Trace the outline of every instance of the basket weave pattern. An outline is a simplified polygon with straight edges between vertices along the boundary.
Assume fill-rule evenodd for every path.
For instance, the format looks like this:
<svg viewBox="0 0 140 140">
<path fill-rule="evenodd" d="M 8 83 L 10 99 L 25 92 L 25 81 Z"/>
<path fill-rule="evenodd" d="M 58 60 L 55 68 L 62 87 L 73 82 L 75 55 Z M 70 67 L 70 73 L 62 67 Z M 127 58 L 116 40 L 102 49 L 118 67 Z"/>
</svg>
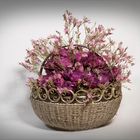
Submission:
<svg viewBox="0 0 140 140">
<path fill-rule="evenodd" d="M 37 100 L 31 97 L 31 101 L 33 109 L 36 114 L 46 125 L 56 128 L 68 130 L 82 130 L 89 129 L 97 127 L 104 125 L 108 123 L 108 121 L 112 119 L 116 113 L 119 107 L 121 100 L 122 96 L 119 96 L 118 98 L 110 100 L 104 102 L 92 103 L 87 104 L 86 106 L 83 104 L 74 103 L 74 104 L 54 103 L 42 101 Z"/>
</svg>

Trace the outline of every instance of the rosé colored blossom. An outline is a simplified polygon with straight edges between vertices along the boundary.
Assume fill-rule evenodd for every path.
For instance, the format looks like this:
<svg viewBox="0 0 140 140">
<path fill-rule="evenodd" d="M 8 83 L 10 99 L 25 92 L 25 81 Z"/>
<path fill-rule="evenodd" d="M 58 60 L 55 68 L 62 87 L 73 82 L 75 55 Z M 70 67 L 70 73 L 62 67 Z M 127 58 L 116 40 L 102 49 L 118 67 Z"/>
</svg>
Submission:
<svg viewBox="0 0 140 140">
<path fill-rule="evenodd" d="M 68 29 L 69 28 L 65 27 L 64 32 L 66 34 L 68 34 Z"/>
<path fill-rule="evenodd" d="M 69 50 L 65 48 L 60 48 L 59 53 L 60 56 L 64 57 L 68 57 L 69 55 Z"/>
<path fill-rule="evenodd" d="M 53 79 L 54 84 L 58 87 L 62 87 L 64 83 L 64 80 L 61 74 L 54 74 Z"/>
<path fill-rule="evenodd" d="M 59 61 L 60 65 L 64 66 L 65 67 L 72 67 L 72 64 L 70 58 L 60 57 Z"/>
<path fill-rule="evenodd" d="M 66 88 L 70 90 L 74 90 L 76 86 L 75 82 L 67 81 L 65 81 L 63 85 L 63 88 Z"/>
<path fill-rule="evenodd" d="M 83 72 L 79 71 L 73 71 L 70 75 L 70 77 L 71 81 L 76 82 L 81 81 L 83 76 Z"/>
<path fill-rule="evenodd" d="M 85 71 L 84 70 L 84 67 L 82 63 L 78 62 L 76 62 L 75 65 L 75 70 L 77 70 L 81 72 Z"/>
<path fill-rule="evenodd" d="M 94 73 L 85 73 L 84 77 L 84 81 L 88 87 L 93 88 L 97 87 L 99 83 L 98 76 Z"/>
<path fill-rule="evenodd" d="M 78 52 L 75 54 L 76 60 L 77 61 L 79 61 L 77 62 L 81 61 L 82 58 L 84 58 L 88 57 L 88 54 L 85 52 Z"/>
<path fill-rule="evenodd" d="M 87 57 L 81 59 L 82 62 L 83 60 L 83 65 L 85 66 L 89 66 L 93 68 L 100 67 L 104 67 L 106 64 L 102 57 L 101 57 L 95 53 L 91 52 L 89 52 Z"/>
<path fill-rule="evenodd" d="M 75 53 L 78 54 L 80 56 L 78 59 L 76 55 L 76 61 L 72 61 L 75 55 L 72 57 L 69 56 L 68 49 L 62 48 L 59 51 L 59 57 L 57 55 L 55 56 L 48 60 L 45 66 L 45 68 L 47 75 L 47 76 L 42 78 L 40 82 L 47 85 L 47 81 L 50 76 L 52 80 L 54 85 L 57 87 L 63 88 L 64 87 L 73 90 L 75 90 L 80 83 L 90 87 L 92 88 L 96 87 L 101 84 L 105 84 L 106 83 L 111 82 L 112 78 L 111 76 L 112 76 L 110 71 L 107 65 L 103 59 L 102 58 L 102 57 L 93 52 L 87 52 L 81 53 L 83 52 Z M 59 68 L 56 64 L 56 63 L 59 64 L 59 63 L 65 68 L 63 69 Z M 69 67 L 69 63 L 70 61 L 70 64 L 74 66 L 75 67 Z M 44 78 L 46 78 L 47 79 L 45 82 Z M 58 57 L 59 59 L 55 59 L 56 56 L 56 58 Z M 57 62 L 53 60 L 58 60 Z M 96 71 L 95 69 L 96 67 Z"/>
<path fill-rule="evenodd" d="M 121 68 L 119 67 L 114 66 L 112 69 L 112 73 L 115 78 L 119 75 L 121 75 Z"/>
<path fill-rule="evenodd" d="M 48 76 L 40 76 L 38 79 L 39 85 L 43 87 L 46 83 L 48 79 Z"/>
<path fill-rule="evenodd" d="M 18 63 L 21 65 L 25 68 L 31 72 L 32 72 L 33 68 L 32 66 L 28 65 L 28 63 Z"/>
<path fill-rule="evenodd" d="M 104 74 L 100 74 L 102 75 L 99 75 L 99 83 L 101 84 L 105 84 L 111 82 L 109 80 L 109 76 Z"/>
</svg>

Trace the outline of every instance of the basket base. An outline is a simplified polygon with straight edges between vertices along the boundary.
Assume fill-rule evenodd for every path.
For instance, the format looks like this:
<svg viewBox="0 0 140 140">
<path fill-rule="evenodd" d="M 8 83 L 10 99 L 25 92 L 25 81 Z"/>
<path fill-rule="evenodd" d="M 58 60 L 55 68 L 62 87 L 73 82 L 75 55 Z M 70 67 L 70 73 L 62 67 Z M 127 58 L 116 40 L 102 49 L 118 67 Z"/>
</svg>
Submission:
<svg viewBox="0 0 140 140">
<path fill-rule="evenodd" d="M 96 128 L 96 129 L 107 126 L 111 124 L 113 120 L 110 120 L 104 124 L 101 125 L 97 127 L 88 128 L 84 129 L 75 129 L 77 130 L 73 129 L 69 129 L 63 128 L 55 127 L 45 124 L 45 126 L 53 130 L 60 131 L 82 131 Z"/>
<path fill-rule="evenodd" d="M 71 131 L 80 130 L 85 130 L 99 127 L 107 125 L 112 119 L 116 113 L 120 105 L 120 104 L 122 97 L 123 96 L 119 96 L 118 98 L 110 100 L 105 102 L 91 103 L 86 106 L 83 104 L 70 104 L 58 103 L 54 103 L 36 100 L 32 98 L 31 99 L 32 106 L 34 111 L 39 118 L 48 126 L 55 129 L 60 130 L 67 130 Z"/>
</svg>

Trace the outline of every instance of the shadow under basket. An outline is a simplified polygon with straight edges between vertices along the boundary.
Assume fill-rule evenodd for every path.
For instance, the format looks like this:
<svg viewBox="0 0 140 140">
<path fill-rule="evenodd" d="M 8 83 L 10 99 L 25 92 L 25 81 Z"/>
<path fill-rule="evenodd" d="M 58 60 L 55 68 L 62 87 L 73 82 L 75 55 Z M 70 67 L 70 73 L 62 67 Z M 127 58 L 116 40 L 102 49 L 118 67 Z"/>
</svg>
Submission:
<svg viewBox="0 0 140 140">
<path fill-rule="evenodd" d="M 33 109 L 36 115 L 47 125 L 53 128 L 55 128 L 63 130 L 83 130 L 90 129 L 102 126 L 107 124 L 114 116 L 117 112 L 118 108 L 119 108 L 122 97 L 122 95 L 119 95 L 118 97 L 110 99 L 110 100 L 95 102 L 91 102 L 87 104 L 83 103 L 64 103 L 60 102 L 56 103 L 43 101 L 36 99 L 31 96 L 31 101 Z"/>
</svg>

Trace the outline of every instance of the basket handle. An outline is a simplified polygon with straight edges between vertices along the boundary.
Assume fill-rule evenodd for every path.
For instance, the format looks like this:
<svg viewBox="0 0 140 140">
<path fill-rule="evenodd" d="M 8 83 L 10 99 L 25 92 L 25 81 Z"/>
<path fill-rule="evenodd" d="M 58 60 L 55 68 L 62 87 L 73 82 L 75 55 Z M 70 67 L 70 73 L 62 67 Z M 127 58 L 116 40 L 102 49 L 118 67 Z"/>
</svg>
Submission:
<svg viewBox="0 0 140 140">
<path fill-rule="evenodd" d="M 41 65 L 39 72 L 39 76 L 43 75 L 42 74 L 43 69 L 46 62 L 51 55 L 51 52 L 44 60 Z"/>
</svg>

